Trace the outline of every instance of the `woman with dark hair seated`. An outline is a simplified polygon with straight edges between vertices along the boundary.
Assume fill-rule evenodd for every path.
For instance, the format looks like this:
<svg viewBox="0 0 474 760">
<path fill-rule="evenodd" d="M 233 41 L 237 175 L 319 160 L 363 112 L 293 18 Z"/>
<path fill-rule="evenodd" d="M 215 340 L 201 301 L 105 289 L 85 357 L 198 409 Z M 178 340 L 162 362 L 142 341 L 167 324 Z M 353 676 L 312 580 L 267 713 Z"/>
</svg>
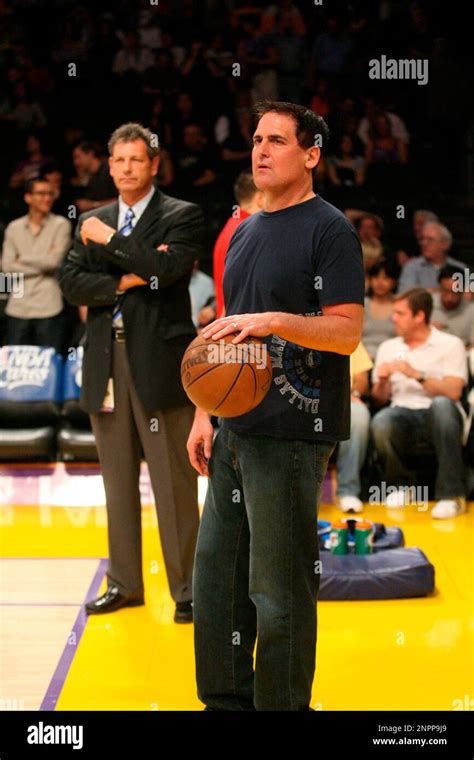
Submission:
<svg viewBox="0 0 474 760">
<path fill-rule="evenodd" d="M 372 265 L 368 271 L 368 294 L 365 300 L 365 317 L 362 340 L 370 356 L 373 360 L 378 348 L 383 341 L 395 336 L 395 329 L 391 318 L 392 314 L 392 302 L 397 283 L 399 271 L 395 265 L 385 259 L 382 259 Z"/>
</svg>

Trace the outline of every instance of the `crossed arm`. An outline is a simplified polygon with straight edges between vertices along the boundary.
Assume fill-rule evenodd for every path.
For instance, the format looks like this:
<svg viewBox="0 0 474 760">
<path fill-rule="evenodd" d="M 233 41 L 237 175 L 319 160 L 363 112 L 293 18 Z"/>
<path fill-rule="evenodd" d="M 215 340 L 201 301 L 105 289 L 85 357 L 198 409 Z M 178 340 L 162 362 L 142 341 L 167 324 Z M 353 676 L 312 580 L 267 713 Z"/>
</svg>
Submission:
<svg viewBox="0 0 474 760">
<path fill-rule="evenodd" d="M 187 208 L 177 214 L 170 229 L 161 245 L 155 247 L 151 244 L 132 236 L 126 237 L 117 234 L 115 229 L 105 224 L 96 217 L 88 217 L 76 230 L 74 245 L 67 259 L 60 275 L 60 283 L 65 296 L 69 302 L 76 305 L 99 306 L 111 305 L 115 302 L 117 290 L 124 290 L 156 281 L 159 288 L 166 287 L 191 271 L 194 260 L 199 257 L 202 225 L 202 211 L 197 207 Z M 95 244 L 93 251 L 98 252 L 116 266 L 124 271 L 124 275 L 91 271 L 88 260 L 90 251 L 87 246 L 90 242 Z"/>
</svg>

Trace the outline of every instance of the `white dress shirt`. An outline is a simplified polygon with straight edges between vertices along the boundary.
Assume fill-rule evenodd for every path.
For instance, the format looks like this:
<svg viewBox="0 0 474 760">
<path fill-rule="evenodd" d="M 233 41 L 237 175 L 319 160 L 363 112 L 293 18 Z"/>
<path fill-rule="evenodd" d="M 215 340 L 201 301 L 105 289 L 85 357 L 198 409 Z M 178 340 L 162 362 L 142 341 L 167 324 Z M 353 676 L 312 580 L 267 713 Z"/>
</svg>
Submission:
<svg viewBox="0 0 474 760">
<path fill-rule="evenodd" d="M 132 222 L 132 226 L 135 227 L 139 219 L 142 215 L 147 207 L 155 191 L 155 187 L 153 185 L 149 192 L 144 197 L 131 207 L 126 204 L 120 196 L 118 200 L 119 204 L 118 229 L 119 231 L 125 224 L 125 215 L 129 208 L 132 208 L 134 215 Z"/>
</svg>

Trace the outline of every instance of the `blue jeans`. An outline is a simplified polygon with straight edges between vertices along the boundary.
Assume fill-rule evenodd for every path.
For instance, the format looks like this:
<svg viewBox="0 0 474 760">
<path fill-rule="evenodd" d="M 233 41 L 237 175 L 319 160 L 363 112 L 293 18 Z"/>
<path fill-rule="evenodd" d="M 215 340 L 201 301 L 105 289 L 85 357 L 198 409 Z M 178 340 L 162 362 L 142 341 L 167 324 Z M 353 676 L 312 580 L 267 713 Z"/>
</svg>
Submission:
<svg viewBox="0 0 474 760">
<path fill-rule="evenodd" d="M 367 453 L 370 429 L 370 412 L 364 403 L 351 401 L 351 420 L 350 439 L 340 442 L 337 458 L 337 496 L 360 496 L 361 488 L 360 475 Z"/>
<path fill-rule="evenodd" d="M 193 578 L 194 627 L 198 697 L 210 710 L 308 710 L 315 667 L 317 617 L 316 603 L 319 586 L 319 550 L 317 520 L 321 488 L 334 443 L 285 440 L 237 433 L 220 428 L 216 436 L 210 461 L 208 489 L 198 535 Z M 258 636 L 254 671 L 253 651 Z"/>
<path fill-rule="evenodd" d="M 372 420 L 372 432 L 376 448 L 385 470 L 386 484 L 398 486 L 413 485 L 414 476 L 406 462 L 406 455 L 415 453 L 419 450 L 431 451 L 436 455 L 437 463 L 435 490 L 436 500 L 457 498 L 465 496 L 464 468 L 461 443 L 462 429 L 462 421 L 461 414 L 451 400 L 443 396 L 435 396 L 429 409 L 414 410 L 403 407 L 387 407 L 378 412 Z"/>
</svg>

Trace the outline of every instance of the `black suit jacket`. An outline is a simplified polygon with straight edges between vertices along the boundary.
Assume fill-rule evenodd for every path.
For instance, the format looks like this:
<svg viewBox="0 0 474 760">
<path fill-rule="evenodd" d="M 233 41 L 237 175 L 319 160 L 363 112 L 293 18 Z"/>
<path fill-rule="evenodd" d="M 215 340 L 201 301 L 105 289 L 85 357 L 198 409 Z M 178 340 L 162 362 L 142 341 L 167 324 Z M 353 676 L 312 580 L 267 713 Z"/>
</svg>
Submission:
<svg viewBox="0 0 474 760">
<path fill-rule="evenodd" d="M 118 201 L 84 214 L 78 220 L 73 247 L 64 263 L 59 276 L 60 284 L 65 297 L 72 305 L 88 305 L 81 392 L 81 406 L 86 412 L 95 413 L 101 408 L 111 370 L 112 316 L 117 297 L 116 292 L 121 275 L 132 272 L 150 283 L 125 291 L 121 307 L 126 337 L 126 349 L 136 391 L 147 411 L 160 410 L 189 403 L 180 380 L 180 364 L 185 348 L 196 334 L 192 319 L 188 287 L 193 263 L 200 255 L 204 229 L 202 211 L 197 205 L 173 198 L 157 189 L 129 237 L 115 234 L 108 245 L 104 246 L 89 242 L 85 247 L 80 237 L 81 224 L 88 217 L 94 215 L 117 230 L 118 214 Z M 156 250 L 161 243 L 169 244 L 167 252 Z"/>
</svg>

